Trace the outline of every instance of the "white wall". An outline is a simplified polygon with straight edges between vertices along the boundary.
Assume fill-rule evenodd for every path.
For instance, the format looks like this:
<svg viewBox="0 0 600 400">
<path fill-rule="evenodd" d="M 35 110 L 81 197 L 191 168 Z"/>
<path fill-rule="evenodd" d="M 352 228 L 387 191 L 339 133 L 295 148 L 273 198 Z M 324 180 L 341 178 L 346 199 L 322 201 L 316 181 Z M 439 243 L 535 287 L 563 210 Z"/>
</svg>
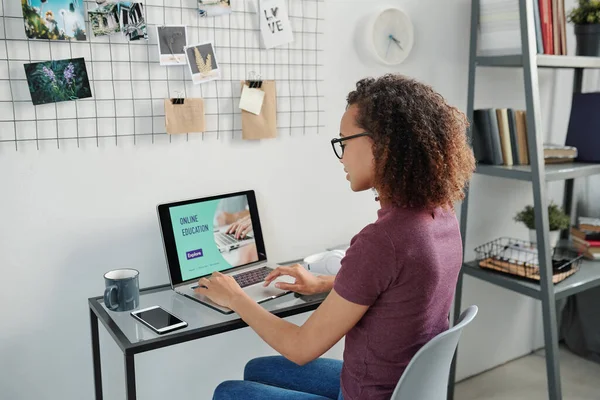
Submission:
<svg viewBox="0 0 600 400">
<path fill-rule="evenodd" d="M 158 202 L 248 188 L 256 189 L 269 256 L 274 260 L 296 258 L 348 240 L 363 226 L 376 218 L 376 205 L 370 193 L 352 194 L 328 142 L 337 133 L 346 95 L 358 78 L 394 70 L 367 64 L 355 51 L 353 41 L 357 24 L 374 2 L 329 0 L 326 4 L 326 128 L 320 136 L 285 136 L 258 144 L 235 142 L 225 136 L 186 143 L 90 146 L 3 151 L 0 155 L 0 265 L 5 275 L 1 292 L 0 375 L 1 398 L 12 399 L 62 398 L 73 399 L 92 398 L 92 370 L 87 298 L 102 293 L 104 271 L 126 265 L 139 269 L 142 287 L 168 282 L 154 208 Z M 241 377 L 242 367 L 250 357 L 273 352 L 248 329 L 138 355 L 138 391 L 140 399 L 183 398 L 207 399 L 218 382 Z M 469 0 L 439 1 L 378 0 L 377 4 L 398 4 L 411 14 L 416 30 L 416 43 L 410 58 L 396 71 L 430 83 L 452 103 L 465 110 L 467 90 L 468 34 L 470 7 Z M 463 305 L 478 304 L 481 313 L 464 335 L 460 349 L 458 376 L 469 376 L 531 351 L 535 347 L 536 327 L 540 324 L 538 303 L 524 297 L 466 277 Z M 516 210 L 533 200 L 529 184 L 476 176 L 473 180 L 467 248 L 472 256 L 473 247 L 501 235 L 526 237 L 526 231 L 511 220 Z M 524 107 L 521 72 L 489 69 L 478 72 L 477 107 Z M 101 343 L 106 399 L 124 399 L 123 362 L 117 347 L 101 327 Z M 547 95 L 555 77 L 550 74 L 541 75 L 542 93 Z M 567 117 L 569 108 L 554 107 L 556 119 Z M 214 167 L 225 156 L 229 162 L 217 173 Z M 340 346 L 332 349 L 331 356 L 341 357 Z M 550 193 L 560 201 L 560 186 Z M 292 319 L 299 323 L 307 316 L 298 316 Z M 559 79 L 568 86 L 569 76 Z"/>
</svg>

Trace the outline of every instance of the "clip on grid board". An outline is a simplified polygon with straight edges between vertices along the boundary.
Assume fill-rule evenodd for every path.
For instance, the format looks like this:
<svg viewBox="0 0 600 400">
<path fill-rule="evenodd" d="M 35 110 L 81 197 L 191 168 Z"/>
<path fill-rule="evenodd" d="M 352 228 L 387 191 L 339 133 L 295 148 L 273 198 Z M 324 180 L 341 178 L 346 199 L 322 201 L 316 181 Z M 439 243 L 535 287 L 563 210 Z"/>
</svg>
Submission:
<svg viewBox="0 0 600 400">
<path fill-rule="evenodd" d="M 24 27 L 21 0 L 1 0 L 0 55 L 0 150 L 9 146 L 16 150 L 32 144 L 38 149 L 49 144 L 53 146 L 111 143 L 166 142 L 185 140 L 203 140 L 205 135 L 230 134 L 234 139 L 241 138 L 240 81 L 260 75 L 261 79 L 276 80 L 278 135 L 317 133 L 322 126 L 323 98 L 319 87 L 322 81 L 322 12 L 324 0 L 287 0 L 288 12 L 294 35 L 294 43 L 268 50 L 261 47 L 257 0 L 231 0 L 232 13 L 224 16 L 199 17 L 197 0 L 147 0 L 143 2 L 149 39 L 129 42 L 121 32 L 110 36 L 93 37 L 87 11 L 96 8 L 96 1 L 85 1 L 86 41 L 64 41 L 27 38 Z M 26 63 L 84 57 L 93 98 L 33 106 L 24 68 Z M 222 77 L 215 81 L 193 85 L 188 65 L 160 66 L 157 45 L 156 26 L 185 24 L 188 28 L 188 45 L 212 40 Z M 164 99 L 182 96 L 204 98 L 206 132 L 168 136 L 165 130 Z"/>
</svg>

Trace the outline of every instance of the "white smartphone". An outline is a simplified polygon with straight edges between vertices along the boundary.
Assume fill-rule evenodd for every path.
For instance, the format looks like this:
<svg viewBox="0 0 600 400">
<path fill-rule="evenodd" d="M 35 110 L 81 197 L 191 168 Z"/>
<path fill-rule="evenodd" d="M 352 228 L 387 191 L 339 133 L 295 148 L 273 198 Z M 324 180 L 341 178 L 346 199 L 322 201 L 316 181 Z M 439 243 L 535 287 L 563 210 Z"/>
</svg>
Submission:
<svg viewBox="0 0 600 400">
<path fill-rule="evenodd" d="M 133 317 L 147 326 L 157 333 L 162 334 L 186 327 L 189 324 L 159 306 L 153 306 L 147 308 L 131 312 Z"/>
</svg>

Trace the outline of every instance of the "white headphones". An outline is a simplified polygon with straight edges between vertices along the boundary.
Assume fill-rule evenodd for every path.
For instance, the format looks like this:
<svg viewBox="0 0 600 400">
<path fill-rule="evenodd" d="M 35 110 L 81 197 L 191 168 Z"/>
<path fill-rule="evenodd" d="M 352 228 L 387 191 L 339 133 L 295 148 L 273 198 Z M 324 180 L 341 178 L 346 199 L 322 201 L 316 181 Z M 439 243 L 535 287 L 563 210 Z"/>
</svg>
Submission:
<svg viewBox="0 0 600 400">
<path fill-rule="evenodd" d="M 336 275 L 341 267 L 341 260 L 345 255 L 345 251 L 339 250 L 333 250 L 321 253 L 320 253 L 306 257 L 304 260 L 306 267 L 309 271 L 321 274 L 330 275 Z"/>
</svg>

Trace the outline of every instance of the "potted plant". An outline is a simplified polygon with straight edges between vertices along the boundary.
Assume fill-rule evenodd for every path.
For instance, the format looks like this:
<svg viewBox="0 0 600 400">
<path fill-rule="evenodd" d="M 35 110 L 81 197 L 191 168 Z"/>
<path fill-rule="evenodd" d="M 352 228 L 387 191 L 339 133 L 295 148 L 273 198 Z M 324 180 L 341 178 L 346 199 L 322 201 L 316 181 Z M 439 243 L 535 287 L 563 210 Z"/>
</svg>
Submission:
<svg viewBox="0 0 600 400">
<path fill-rule="evenodd" d="M 578 0 L 578 5 L 569 12 L 568 17 L 568 21 L 574 24 L 574 30 L 576 37 L 576 55 L 583 56 L 600 56 L 600 0 Z"/>
<path fill-rule="evenodd" d="M 551 202 L 548 207 L 548 213 L 550 234 L 549 239 L 550 245 L 553 249 L 555 247 L 560 237 L 560 231 L 569 228 L 570 224 L 570 217 L 563 212 L 557 205 Z M 532 243 L 537 243 L 535 224 L 534 206 L 528 205 L 522 211 L 518 212 L 514 218 L 515 222 L 522 222 L 529 230 L 529 238 Z"/>
</svg>

